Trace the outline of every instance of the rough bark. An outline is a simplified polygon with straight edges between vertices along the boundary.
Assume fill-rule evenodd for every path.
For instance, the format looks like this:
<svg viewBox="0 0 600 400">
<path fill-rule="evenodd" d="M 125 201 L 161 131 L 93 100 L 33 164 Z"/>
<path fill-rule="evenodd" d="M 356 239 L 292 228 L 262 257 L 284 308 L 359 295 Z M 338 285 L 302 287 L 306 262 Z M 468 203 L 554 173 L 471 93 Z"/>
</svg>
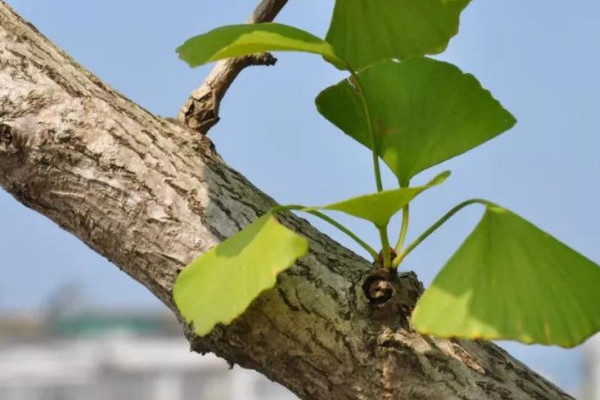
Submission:
<svg viewBox="0 0 600 400">
<path fill-rule="evenodd" d="M 168 307 L 177 314 L 171 295 L 172 283 L 185 264 L 268 209 L 274 202 L 221 160 L 208 139 L 187 128 L 154 116 L 115 92 L 79 66 L 0 1 L 0 185 L 22 203 L 55 221 L 153 292 Z M 231 362 L 254 369 L 279 382 L 304 399 L 562 399 L 571 398 L 491 343 L 442 340 L 421 336 L 410 329 L 408 315 L 422 288 L 412 273 L 397 280 L 393 298 L 378 308 L 369 305 L 360 286 L 372 265 L 326 237 L 304 221 L 289 214 L 284 222 L 310 239 L 311 253 L 280 277 L 277 287 L 261 295 L 246 312 L 230 326 L 219 326 L 205 339 L 185 330 L 193 349 L 200 352 L 212 351 Z"/>
</svg>

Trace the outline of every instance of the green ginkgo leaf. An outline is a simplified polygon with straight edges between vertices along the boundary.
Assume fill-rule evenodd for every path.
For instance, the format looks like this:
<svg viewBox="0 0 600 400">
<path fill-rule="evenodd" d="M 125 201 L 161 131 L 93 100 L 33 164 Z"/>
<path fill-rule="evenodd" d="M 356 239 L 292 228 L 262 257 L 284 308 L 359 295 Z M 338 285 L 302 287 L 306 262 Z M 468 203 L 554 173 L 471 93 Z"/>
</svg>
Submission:
<svg viewBox="0 0 600 400">
<path fill-rule="evenodd" d="M 290 26 L 274 23 L 263 23 L 259 24 L 249 24 L 233 25 L 221 27 L 204 34 L 191 38 L 177 49 L 180 58 L 193 67 L 201 65 L 206 63 L 223 59 L 268 51 L 296 51 L 313 53 L 322 55 L 325 59 L 339 68 L 344 69 L 346 64 L 336 55 L 331 45 L 322 39 L 302 30 Z"/>
<path fill-rule="evenodd" d="M 177 279 L 174 288 L 174 299 L 181 314 L 187 322 L 193 324 L 194 330 L 200 336 L 208 334 L 217 323 L 228 324 L 244 312 L 253 300 L 263 291 L 275 285 L 277 274 L 288 268 L 308 251 L 308 241 L 279 223 L 270 212 L 249 225 L 241 231 L 199 257 L 183 270 Z"/>
<path fill-rule="evenodd" d="M 345 59 L 356 70 L 385 59 L 404 59 L 408 57 L 440 53 L 446 48 L 450 39 L 458 33 L 460 13 L 469 4 L 470 0 L 336 0 L 334 12 L 326 40 L 331 43 L 341 57 Z"/>
<path fill-rule="evenodd" d="M 464 73 L 451 64 L 426 58 L 418 57 L 401 62 L 385 62 L 371 66 L 357 75 L 363 89 L 375 136 L 377 152 L 401 182 L 401 186 L 407 186 L 410 179 L 420 171 L 463 153 L 485 142 L 511 128 L 517 122 L 472 75 Z M 323 91 L 316 100 L 318 110 L 326 118 L 354 139 L 370 148 L 372 141 L 369 134 L 369 124 L 356 82 L 345 80 L 340 83 Z"/>
<path fill-rule="evenodd" d="M 600 329 L 600 268 L 591 261 L 515 214 L 498 206 L 488 206 L 480 223 L 435 279 L 431 286 L 420 299 L 412 315 L 413 324 L 419 332 L 443 337 L 458 337 L 472 339 L 499 339 L 516 340 L 521 342 L 572 347 L 581 343 Z"/>
<path fill-rule="evenodd" d="M 434 178 L 427 184 L 423 186 L 384 191 L 373 194 L 361 196 L 322 207 L 319 209 L 338 211 L 373 222 L 379 228 L 384 229 L 387 225 L 392 217 L 422 192 L 432 187 L 442 183 L 450 176 L 450 171 L 445 171 Z"/>
</svg>

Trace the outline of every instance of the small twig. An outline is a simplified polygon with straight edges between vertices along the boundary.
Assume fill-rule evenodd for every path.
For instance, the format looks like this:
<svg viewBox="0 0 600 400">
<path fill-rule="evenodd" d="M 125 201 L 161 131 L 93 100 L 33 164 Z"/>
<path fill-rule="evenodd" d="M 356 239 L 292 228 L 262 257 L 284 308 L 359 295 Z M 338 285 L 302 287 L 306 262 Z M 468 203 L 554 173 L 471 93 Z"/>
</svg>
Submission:
<svg viewBox="0 0 600 400">
<path fill-rule="evenodd" d="M 262 0 L 261 2 L 255 9 L 250 17 L 247 22 L 252 23 L 269 22 L 274 20 L 283 7 L 287 4 L 288 0 Z"/>
<path fill-rule="evenodd" d="M 204 135 L 219 121 L 219 112 L 220 104 L 227 91 L 240 72 L 248 66 L 263 65 L 269 66 L 275 64 L 277 59 L 269 53 L 262 53 L 247 56 L 229 59 L 218 62 L 201 85 L 191 93 L 189 98 L 179 112 L 177 118 L 180 122 Z M 259 23 L 272 21 L 289 0 L 262 0 L 248 19 L 247 23 Z"/>
</svg>

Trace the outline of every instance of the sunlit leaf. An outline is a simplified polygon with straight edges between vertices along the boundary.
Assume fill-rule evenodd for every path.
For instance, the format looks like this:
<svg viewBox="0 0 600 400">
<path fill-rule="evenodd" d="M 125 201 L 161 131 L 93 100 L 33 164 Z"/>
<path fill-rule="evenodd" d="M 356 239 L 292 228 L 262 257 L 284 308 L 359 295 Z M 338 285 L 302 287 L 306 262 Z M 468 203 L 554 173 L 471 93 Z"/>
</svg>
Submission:
<svg viewBox="0 0 600 400">
<path fill-rule="evenodd" d="M 191 38 L 177 49 L 181 59 L 194 67 L 210 62 L 233 57 L 269 51 L 296 51 L 320 54 L 327 60 L 339 68 L 344 68 L 344 63 L 335 53 L 329 43 L 307 32 L 290 26 L 273 23 L 262 23 L 260 24 L 249 24 L 233 25 L 221 27 L 204 34 Z"/>
<path fill-rule="evenodd" d="M 510 129 L 517 122 L 472 75 L 464 73 L 451 64 L 426 58 L 417 57 L 401 62 L 385 62 L 371 66 L 357 75 L 364 91 L 376 138 L 377 152 L 404 186 L 418 172 L 465 152 Z M 367 147 L 372 148 L 367 119 L 356 84 L 346 80 L 323 91 L 318 97 L 316 103 L 320 113 L 350 136 Z"/>
<path fill-rule="evenodd" d="M 506 209 L 489 205 L 483 218 L 474 231 L 449 261 L 417 304 L 412 317 L 414 326 L 422 333 L 445 337 L 459 337 L 473 339 L 510 339 L 528 343 L 535 343 L 572 347 L 581 343 L 600 329 L 600 267 L 525 220 Z"/>
<path fill-rule="evenodd" d="M 192 323 L 196 333 L 201 336 L 209 333 L 217 323 L 227 324 L 243 313 L 253 300 L 263 291 L 275 285 L 277 274 L 291 266 L 298 258 L 303 256 L 308 250 L 307 240 L 281 225 L 270 213 L 253 222 L 241 231 L 199 257 L 183 270 L 176 282 L 174 289 L 174 299 L 182 315 L 188 323 Z"/>
<path fill-rule="evenodd" d="M 417 56 L 440 53 L 446 48 L 450 39 L 458 33 L 460 13 L 469 4 L 470 0 L 336 0 L 332 21 L 326 40 L 331 43 L 341 57 L 347 61 L 356 70 L 385 59 L 403 59 L 410 56 Z"/>
<path fill-rule="evenodd" d="M 390 190 L 354 198 L 322 207 L 322 209 L 338 211 L 373 222 L 378 228 L 385 228 L 392 216 L 398 212 L 419 194 L 424 191 L 432 187 L 443 183 L 449 176 L 451 172 L 447 171 L 433 178 L 428 184 L 423 186 Z"/>
</svg>

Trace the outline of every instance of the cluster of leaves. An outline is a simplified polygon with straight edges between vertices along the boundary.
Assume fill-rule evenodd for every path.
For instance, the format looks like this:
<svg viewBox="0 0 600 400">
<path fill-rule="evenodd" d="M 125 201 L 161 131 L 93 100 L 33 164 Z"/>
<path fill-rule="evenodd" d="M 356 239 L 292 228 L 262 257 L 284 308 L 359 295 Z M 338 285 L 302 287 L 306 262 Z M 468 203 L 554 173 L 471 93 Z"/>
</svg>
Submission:
<svg viewBox="0 0 600 400">
<path fill-rule="evenodd" d="M 308 241 L 277 222 L 275 214 L 288 210 L 304 211 L 325 219 L 352 237 L 377 260 L 378 252 L 323 211 L 338 211 L 372 222 L 380 233 L 382 250 L 390 248 L 388 224 L 392 216 L 402 210 L 403 222 L 394 253 L 383 252 L 383 267 L 395 269 L 409 253 L 455 213 L 471 204 L 485 205 L 485 213 L 480 223 L 448 262 L 419 301 L 412 315 L 413 326 L 421 333 L 447 337 L 517 340 L 523 342 L 575 346 L 600 329 L 600 267 L 517 215 L 486 200 L 469 200 L 456 206 L 408 246 L 404 246 L 409 220 L 409 203 L 422 192 L 445 181 L 449 173 L 442 173 L 426 185 L 411 187 L 410 180 L 420 172 L 478 146 L 511 128 L 517 122 L 472 75 L 465 74 L 457 66 L 425 57 L 443 51 L 458 29 L 460 14 L 471 0 L 337 0 L 329 31 L 324 40 L 294 27 L 274 23 L 226 26 L 188 40 L 178 50 L 181 58 L 192 66 L 232 57 L 267 51 L 298 51 L 318 54 L 335 67 L 349 72 L 348 78 L 322 92 L 315 101 L 319 112 L 349 136 L 371 151 L 378 192 L 322 207 L 279 206 L 191 263 L 179 276 L 174 289 L 174 298 L 182 314 L 199 335 L 206 335 L 218 323 L 229 323 L 246 309 L 253 299 L 276 282 L 276 275 L 290 266 L 308 251 Z M 380 159 L 386 164 L 397 178 L 398 188 L 384 191 L 380 175 Z"/>
</svg>

